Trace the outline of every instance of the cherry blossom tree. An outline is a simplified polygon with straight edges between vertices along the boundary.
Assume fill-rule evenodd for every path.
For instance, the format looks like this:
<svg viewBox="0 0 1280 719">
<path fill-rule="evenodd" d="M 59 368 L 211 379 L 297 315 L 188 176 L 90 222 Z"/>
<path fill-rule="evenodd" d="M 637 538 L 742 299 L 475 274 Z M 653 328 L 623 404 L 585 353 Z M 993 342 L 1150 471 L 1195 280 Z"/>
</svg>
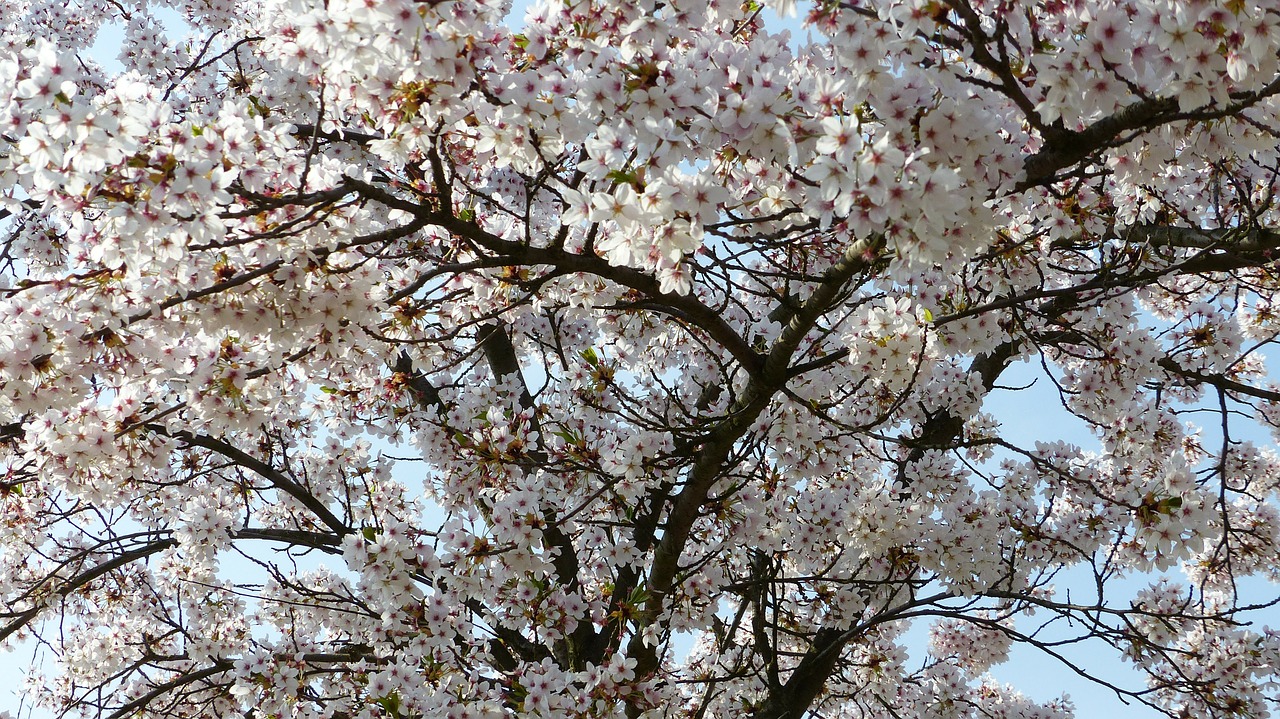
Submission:
<svg viewBox="0 0 1280 719">
<path fill-rule="evenodd" d="M 192 33 L 170 39 L 148 0 L 12 0 L 0 4 L 0 642 L 40 642 L 57 661 L 33 691 L 50 711 L 99 717 L 751 717 L 1071 717 L 1069 700 L 1037 703 L 987 673 L 1016 651 L 1042 652 L 1121 699 L 1179 717 L 1264 717 L 1278 705 L 1280 634 L 1251 622 L 1280 566 L 1280 454 L 1256 438 L 1280 428 L 1280 397 L 1262 356 L 1279 335 L 1280 3 L 1231 0 L 830 0 L 776 8 L 802 15 L 807 40 L 767 27 L 755 0 L 540 0 L 519 16 L 502 0 L 175 0 Z M 1076 447 L 1047 426 L 1034 444 L 1009 439 L 1045 409 L 994 417 L 987 398 L 1008 385 L 1012 367 L 1032 368 L 1098 443 Z M 1133 666 L 1140 680 L 1126 683 L 1072 657 L 1078 642 L 1105 648 Z M 123 33 L 122 72 L 107 72 L 86 50 L 105 27 Z M 906 653 L 911 625 L 929 627 L 929 646 Z"/>
</svg>

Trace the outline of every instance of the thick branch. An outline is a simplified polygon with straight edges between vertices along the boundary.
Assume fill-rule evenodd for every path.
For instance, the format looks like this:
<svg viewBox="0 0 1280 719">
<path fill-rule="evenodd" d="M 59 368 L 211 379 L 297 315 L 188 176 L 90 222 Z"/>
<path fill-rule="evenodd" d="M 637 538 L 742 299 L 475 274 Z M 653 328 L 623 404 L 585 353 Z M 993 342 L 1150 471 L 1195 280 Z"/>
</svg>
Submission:
<svg viewBox="0 0 1280 719">
<path fill-rule="evenodd" d="M 1280 402 L 1280 392 L 1265 389 L 1244 384 L 1230 379 L 1222 375 L 1205 373 L 1183 367 L 1170 357 L 1165 357 L 1158 360 L 1158 365 L 1164 370 L 1181 378 L 1192 385 L 1208 384 L 1224 391 L 1267 400 L 1273 402 Z"/>
<path fill-rule="evenodd" d="M 158 685 L 148 692 L 125 704 L 109 715 L 108 719 L 121 719 L 130 715 L 137 710 L 146 707 L 150 702 L 166 693 L 174 690 L 231 670 L 235 666 L 229 661 L 218 661 L 208 667 L 189 673 L 181 673 L 171 680 Z"/>
<path fill-rule="evenodd" d="M 534 399 L 523 379 L 516 350 L 507 329 L 500 323 L 496 322 L 480 328 L 478 340 L 488 363 L 495 376 L 501 378 L 515 377 L 520 387 L 520 406 L 532 414 L 535 410 Z M 580 586 L 580 565 L 573 541 L 561 528 L 559 518 L 549 508 L 542 511 L 542 536 L 544 548 L 554 556 L 553 563 L 559 583 L 569 592 L 575 592 Z M 578 670 L 584 669 L 588 661 L 597 664 L 603 663 L 603 657 L 589 653 L 597 646 L 597 638 L 589 615 L 579 617 L 575 630 L 567 641 L 559 644 L 556 659 L 567 668 Z M 546 460 L 542 452 L 531 452 L 531 458 L 523 463 L 525 471 L 536 471 L 536 465 Z M 537 430 L 537 417 L 534 413 L 531 420 Z"/>
<path fill-rule="evenodd" d="M 1063 298 L 1073 300 L 1085 293 L 1119 289 L 1127 290 L 1147 285 L 1168 275 L 1195 275 L 1264 266 L 1276 261 L 1272 254 L 1280 250 L 1280 233 L 1268 228 L 1258 229 L 1234 228 L 1211 230 L 1153 225 L 1141 225 L 1119 230 L 1116 234 L 1133 247 L 1156 247 L 1200 250 L 1185 259 L 1160 267 L 1151 267 L 1124 273 L 1101 271 L 1089 281 L 1072 286 L 1049 289 L 1035 288 L 968 308 L 936 319 L 934 324 L 939 325 L 1001 309 L 1026 306 L 1038 299 L 1056 298 L 1057 306 L 1064 307 Z"/>
<path fill-rule="evenodd" d="M 804 716 L 821 692 L 826 682 L 835 669 L 839 657 L 845 645 L 875 626 L 901 618 L 914 608 L 929 605 L 951 597 L 951 593 L 943 592 L 925 598 L 913 599 L 880 613 L 867 621 L 847 629 L 823 628 L 816 633 L 810 650 L 805 655 L 784 686 L 771 692 L 763 706 L 751 714 L 751 719 L 798 719 Z"/>
<path fill-rule="evenodd" d="M 679 568 L 679 558 L 687 544 L 692 528 L 711 489 L 722 473 L 725 461 L 733 447 L 746 433 L 788 379 L 788 367 L 801 342 L 854 276 L 870 267 L 883 247 L 883 238 L 876 237 L 855 242 L 824 275 L 822 280 L 789 321 L 765 358 L 760 373 L 749 382 L 737 404 L 711 432 L 697 453 L 685 486 L 675 498 L 660 541 L 654 551 L 647 588 L 649 596 L 628 652 L 637 659 L 637 676 L 644 676 L 653 672 L 657 665 L 656 649 L 642 642 L 643 628 L 654 621 L 665 606 Z"/>
<path fill-rule="evenodd" d="M 1155 128 L 1163 124 L 1179 120 L 1208 120 L 1234 115 L 1280 92 L 1280 77 L 1257 92 L 1240 94 L 1234 102 L 1217 110 L 1210 106 L 1190 112 L 1180 112 L 1177 99 L 1173 97 L 1144 99 L 1130 104 L 1095 122 L 1083 130 L 1059 133 L 1049 138 L 1042 149 L 1024 160 L 1023 167 L 1026 176 L 1014 189 L 1020 191 L 1054 180 L 1059 171 L 1072 166 L 1100 151 L 1127 142 L 1130 134 Z"/>
<path fill-rule="evenodd" d="M 595 255 L 575 254 L 556 247 L 535 247 L 502 238 L 487 232 L 473 222 L 454 217 L 448 206 L 437 210 L 409 202 L 374 185 L 348 178 L 349 182 L 367 196 L 390 207 L 413 213 L 419 226 L 436 225 L 508 260 L 512 266 L 550 265 L 564 272 L 579 272 L 597 276 L 633 290 L 650 300 L 652 309 L 688 322 L 702 330 L 723 347 L 749 372 L 758 371 L 762 359 L 751 347 L 723 318 L 719 312 L 704 304 L 696 296 L 662 292 L 657 278 L 633 268 L 611 265 L 604 259 Z"/>
<path fill-rule="evenodd" d="M 159 425 L 150 425 L 149 429 L 159 434 L 177 439 L 191 446 L 196 446 L 215 452 L 252 471 L 270 482 L 277 489 L 292 497 L 310 510 L 325 525 L 339 536 L 344 536 L 354 531 L 335 515 L 307 489 L 267 463 L 245 452 L 222 440 L 184 430 L 175 432 L 169 432 Z"/>
<path fill-rule="evenodd" d="M 816 631 L 810 647 L 784 686 L 772 690 L 764 708 L 752 719 L 780 719 L 803 716 L 822 689 L 835 667 L 844 645 L 856 637 L 858 633 L 827 627 Z M 899 470 L 899 480 L 905 485 L 905 467 L 921 459 L 929 448 L 948 446 L 961 436 L 965 421 L 944 409 L 930 416 L 922 426 L 920 435 L 911 442 L 911 451 Z M 978 375 L 982 386 L 989 391 L 993 387 L 1010 359 L 1017 355 L 1019 341 L 1011 340 L 976 358 L 969 367 L 969 373 Z"/>
<path fill-rule="evenodd" d="M 54 591 L 58 596 L 66 596 L 110 572 L 137 560 L 142 559 L 177 545 L 176 539 L 166 538 L 125 553 L 72 577 L 68 582 Z M 35 599 L 33 608 L 13 615 L 14 619 L 0 628 L 0 643 L 33 620 L 45 605 Z"/>
</svg>

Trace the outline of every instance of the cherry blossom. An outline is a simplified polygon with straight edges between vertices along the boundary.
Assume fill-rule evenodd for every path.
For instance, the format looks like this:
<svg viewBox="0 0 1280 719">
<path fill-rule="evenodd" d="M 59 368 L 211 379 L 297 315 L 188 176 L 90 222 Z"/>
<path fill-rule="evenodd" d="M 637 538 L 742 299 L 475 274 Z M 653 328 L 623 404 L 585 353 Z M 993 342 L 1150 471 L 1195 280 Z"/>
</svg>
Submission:
<svg viewBox="0 0 1280 719">
<path fill-rule="evenodd" d="M 1262 717 L 1278 707 L 1280 634 L 1265 625 L 1280 567 L 1280 393 L 1265 359 L 1278 339 L 1280 5 L 1226 0 L 999 3 L 968 0 L 531 2 L 382 0 L 182 0 L 164 11 L 145 2 L 15 0 L 0 7 L 0 644 L 39 641 L 53 660 L 25 695 L 49 711 L 87 716 L 498 717 L 1073 717 L 1070 698 L 1036 702 L 992 673 L 1034 651 L 1113 696 L 1171 716 Z M 1070 644 L 1112 654 L 1135 671 L 1119 678 L 1057 650 Z M 119 36 L 119 58 L 93 58 L 94 39 Z"/>
</svg>

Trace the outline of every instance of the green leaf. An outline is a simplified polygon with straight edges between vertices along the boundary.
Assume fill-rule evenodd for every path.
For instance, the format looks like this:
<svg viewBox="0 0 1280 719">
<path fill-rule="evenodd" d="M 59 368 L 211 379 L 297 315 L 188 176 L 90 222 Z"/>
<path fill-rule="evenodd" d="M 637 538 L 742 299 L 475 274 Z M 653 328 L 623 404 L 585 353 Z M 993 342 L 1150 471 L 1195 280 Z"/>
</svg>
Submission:
<svg viewBox="0 0 1280 719">
<path fill-rule="evenodd" d="M 250 114 L 252 117 L 255 113 L 263 117 L 266 117 L 270 115 L 270 110 L 257 96 L 250 95 L 248 99 L 250 103 Z"/>
<path fill-rule="evenodd" d="M 372 542 L 376 541 L 377 535 L 377 530 L 373 527 L 365 527 L 360 531 L 366 541 Z"/>
<path fill-rule="evenodd" d="M 634 173 L 621 170 L 615 170 L 608 173 L 607 179 L 620 184 L 637 185 L 637 178 Z"/>
<path fill-rule="evenodd" d="M 375 702 L 390 714 L 394 716 L 399 714 L 401 703 L 398 693 L 394 691 L 385 696 L 375 699 Z"/>
<path fill-rule="evenodd" d="M 580 356 L 590 365 L 594 367 L 599 364 L 599 358 L 593 347 L 590 347 L 580 352 Z"/>
</svg>

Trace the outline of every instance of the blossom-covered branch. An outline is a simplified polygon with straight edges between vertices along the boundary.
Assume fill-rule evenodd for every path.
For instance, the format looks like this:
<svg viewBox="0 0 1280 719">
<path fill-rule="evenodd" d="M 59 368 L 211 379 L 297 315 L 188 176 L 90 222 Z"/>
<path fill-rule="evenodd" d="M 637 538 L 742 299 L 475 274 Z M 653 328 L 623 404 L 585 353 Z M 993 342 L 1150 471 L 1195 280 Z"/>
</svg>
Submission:
<svg viewBox="0 0 1280 719">
<path fill-rule="evenodd" d="M 1280 558 L 1278 389 L 1263 358 L 1279 338 L 1280 6 L 1211 0 L 1008 3 L 962 0 L 776 2 L 803 17 L 804 40 L 773 26 L 757 2 L 541 0 L 520 11 L 490 0 L 176 2 L 191 37 L 175 38 L 149 2 L 84 0 L 64 7 L 23 0 L 0 6 L 0 643 L 42 645 L 55 663 L 24 695 L 52 711 L 98 717 L 286 716 L 343 719 L 430 717 L 1071 717 L 1070 700 L 1034 701 L 988 672 L 1020 651 L 1039 653 L 1118 698 L 1173 716 L 1260 716 L 1275 709 L 1280 636 L 1256 625 L 1280 600 L 1272 585 Z M 112 26 L 125 32 L 117 72 L 82 50 Z M 1136 669 L 1132 679 L 1099 670 L 1069 650 L 1079 644 L 1115 655 Z M 1006 397 L 1028 397 L 1019 413 L 997 413 Z"/>
</svg>

